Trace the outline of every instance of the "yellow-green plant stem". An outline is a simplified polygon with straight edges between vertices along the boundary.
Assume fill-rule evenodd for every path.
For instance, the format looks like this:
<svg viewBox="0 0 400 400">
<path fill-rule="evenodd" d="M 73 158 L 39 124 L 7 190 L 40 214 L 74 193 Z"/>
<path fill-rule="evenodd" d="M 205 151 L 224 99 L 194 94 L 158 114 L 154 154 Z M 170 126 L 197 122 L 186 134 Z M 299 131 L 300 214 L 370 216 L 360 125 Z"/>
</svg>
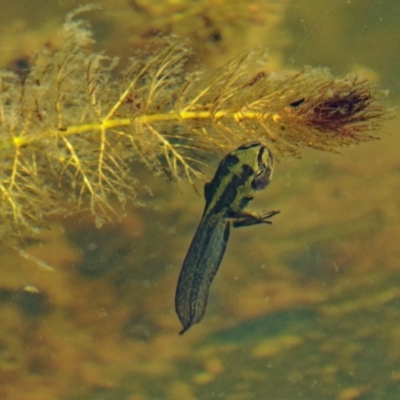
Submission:
<svg viewBox="0 0 400 400">
<path fill-rule="evenodd" d="M 264 120 L 272 118 L 275 122 L 279 120 L 279 114 L 262 113 L 251 111 L 242 111 L 236 112 L 221 110 L 216 112 L 210 111 L 190 111 L 163 113 L 137 116 L 135 119 L 139 124 L 149 124 L 158 122 L 175 121 L 184 121 L 201 119 L 215 121 L 224 118 L 230 118 L 237 122 L 247 119 Z M 62 131 L 62 136 L 67 136 L 79 134 L 91 131 L 98 131 L 121 127 L 125 127 L 131 125 L 134 120 L 127 118 L 105 120 L 101 122 L 95 122 L 86 124 L 71 126 Z M 12 140 L 13 146 L 18 147 L 25 146 L 34 141 L 34 137 L 15 136 Z M 0 145 L 0 149 L 9 148 L 6 141 Z"/>
</svg>

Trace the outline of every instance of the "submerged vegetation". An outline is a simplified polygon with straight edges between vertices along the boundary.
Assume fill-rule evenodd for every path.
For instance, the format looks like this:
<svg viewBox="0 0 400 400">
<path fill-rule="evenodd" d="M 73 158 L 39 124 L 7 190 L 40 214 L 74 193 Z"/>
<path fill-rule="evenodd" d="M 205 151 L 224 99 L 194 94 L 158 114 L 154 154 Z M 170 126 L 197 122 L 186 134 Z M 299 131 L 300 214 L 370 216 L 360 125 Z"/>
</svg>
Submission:
<svg viewBox="0 0 400 400">
<path fill-rule="evenodd" d="M 22 49 L 13 30 L 3 23 L 2 46 L 13 48 L 13 53 L 0 52 L 5 66 L 13 59 L 15 75 L 3 70 L 0 100 L 0 133 L 3 239 L 12 236 L 15 251 L 6 242 L 2 247 L 0 277 L 0 343 L 1 399 L 35 400 L 72 399 L 169 399 L 248 398 L 367 399 L 396 398 L 399 385 L 400 332 L 394 322 L 400 320 L 400 280 L 398 256 L 399 218 L 398 139 L 396 121 L 384 128 L 393 134 L 384 140 L 341 150 L 340 146 L 379 136 L 378 125 L 387 117 L 379 102 L 380 92 L 358 75 L 334 78 L 324 69 L 285 72 L 278 63 L 282 54 L 267 31 L 257 42 L 243 39 L 244 47 L 227 40 L 226 19 L 222 19 L 222 40 L 213 47 L 222 57 L 205 58 L 201 40 L 194 46 L 174 37 L 149 38 L 140 32 L 127 4 L 168 9 L 207 3 L 220 16 L 220 5 L 283 4 L 283 0 L 227 1 L 202 0 L 197 2 L 129 0 L 103 3 L 116 12 L 113 36 L 123 40 L 109 44 L 110 31 L 102 31 L 97 18 L 111 21 L 109 11 L 89 15 L 97 43 L 93 47 L 88 25 L 71 15 L 60 35 L 52 37 L 55 17 L 45 9 L 63 4 L 68 8 L 79 1 L 63 2 L 41 2 L 40 13 L 31 13 L 34 20 L 44 13 L 51 26 L 44 30 L 42 22 L 22 31 L 23 36 L 36 41 Z M 162 175 L 175 177 L 164 155 L 179 154 L 190 167 L 189 176 L 199 188 L 198 175 L 212 176 L 218 163 L 230 150 L 258 137 L 272 149 L 280 162 L 273 185 L 258 202 L 260 209 L 280 208 L 283 213 L 272 230 L 257 227 L 235 232 L 214 288 L 206 319 L 185 337 L 178 336 L 179 323 L 173 311 L 173 294 L 182 261 L 204 204 L 185 182 L 182 193 Z M 360 60 L 365 53 L 364 66 L 381 57 L 391 69 L 375 68 L 389 85 L 397 79 L 390 44 L 396 42 L 396 30 L 388 29 L 390 14 L 397 25 L 392 5 L 378 7 L 372 2 L 339 2 L 333 11 L 331 2 L 292 2 L 291 10 L 283 27 L 294 33 L 290 19 L 303 20 L 329 9 L 330 16 L 311 30 L 316 18 L 305 24 L 307 36 L 326 42 L 327 58 L 319 58 L 321 49 L 310 39 L 306 57 L 351 69 L 347 61 Z M 90 207 L 99 216 L 123 212 L 117 201 L 126 202 L 129 213 L 120 224 L 106 224 L 101 230 L 93 228 Z M 129 76 L 127 59 L 117 62 L 92 51 L 104 47 L 109 55 L 123 55 L 126 47 L 136 64 Z M 143 201 L 142 188 L 147 185 L 157 195 L 143 208 L 129 210 L 133 201 Z M 175 75 L 166 60 L 178 51 L 187 59 Z M 151 61 L 112 116 L 107 116 L 136 75 Z M 38 2 L 6 2 L 19 12 L 38 8 Z M 243 48 L 263 43 L 269 47 L 267 65 L 263 49 L 238 54 Z M 249 117 L 252 108 L 265 113 L 265 120 L 240 118 L 240 114 Z M 193 101 L 203 118 L 189 118 L 191 109 L 184 109 Z M 222 65 L 237 52 L 236 60 L 210 75 L 216 64 Z M 177 163 L 176 179 L 187 179 L 183 165 Z M 187 31 L 159 29 L 155 32 L 188 34 L 193 18 Z M 199 59 L 205 73 L 190 74 Z M 51 274 L 36 264 L 42 260 L 56 272 Z M 80 218 L 59 218 L 86 209 Z M 33 57 L 40 41 L 48 43 L 40 53 Z M 212 115 L 205 113 L 206 104 L 216 104 Z M 109 181 L 118 179 L 124 186 L 109 187 Z M 206 157 L 211 157 L 210 169 L 203 168 Z M 311 145 L 328 151 L 303 150 Z M 26 234 L 47 225 L 38 235 Z M 297 47 L 303 36 L 293 34 Z M 223 109 L 230 111 L 223 117 L 215 117 Z M 244 36 L 242 26 L 232 33 Z M 371 51 L 359 45 L 362 37 Z M 149 90 L 159 82 L 152 98 Z M 218 105 L 216 95 L 226 93 Z M 345 157 L 327 153 L 344 151 Z M 171 146 L 166 154 L 163 139 Z M 168 85 L 169 95 L 161 97 Z M 288 159 L 293 155 L 305 160 Z"/>
<path fill-rule="evenodd" d="M 202 71 L 190 72 L 185 64 L 192 52 L 183 39 L 172 35 L 156 38 L 144 48 L 138 49 L 123 72 L 115 71 L 119 60 L 89 51 L 93 41 L 90 29 L 84 21 L 76 19 L 76 12 L 68 15 L 62 31 L 62 45 L 56 48 L 46 46 L 18 72 L 0 71 L 0 148 L 1 156 L 0 179 L 1 202 L 0 215 L 4 223 L 0 234 L 1 238 L 41 227 L 52 212 L 89 210 L 101 220 L 110 217 L 115 199 L 123 206 L 129 198 L 134 200 L 138 185 L 134 170 L 140 161 L 155 172 L 164 172 L 173 179 L 187 179 L 192 182 L 204 173 L 203 165 L 210 155 L 229 150 L 245 142 L 256 140 L 268 146 L 278 156 L 298 155 L 302 146 L 335 152 L 342 146 L 374 139 L 387 110 L 378 102 L 382 93 L 360 75 L 350 74 L 335 79 L 326 69 L 304 68 L 301 72 L 266 72 L 266 50 L 258 48 L 238 55 L 211 75 Z"/>
</svg>

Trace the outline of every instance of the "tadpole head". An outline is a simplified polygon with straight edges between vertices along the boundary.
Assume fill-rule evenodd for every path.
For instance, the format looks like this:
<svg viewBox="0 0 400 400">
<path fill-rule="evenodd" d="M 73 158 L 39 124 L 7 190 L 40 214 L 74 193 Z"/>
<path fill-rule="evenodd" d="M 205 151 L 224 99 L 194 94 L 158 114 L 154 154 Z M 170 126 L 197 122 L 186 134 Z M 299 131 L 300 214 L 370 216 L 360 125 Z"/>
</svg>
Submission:
<svg viewBox="0 0 400 400">
<path fill-rule="evenodd" d="M 257 159 L 258 165 L 258 169 L 255 173 L 254 178 L 252 182 L 252 188 L 257 191 L 262 190 L 269 184 L 272 177 L 273 170 L 274 166 L 274 160 L 272 152 L 268 148 L 264 146 L 260 146 L 260 148 Z"/>
</svg>

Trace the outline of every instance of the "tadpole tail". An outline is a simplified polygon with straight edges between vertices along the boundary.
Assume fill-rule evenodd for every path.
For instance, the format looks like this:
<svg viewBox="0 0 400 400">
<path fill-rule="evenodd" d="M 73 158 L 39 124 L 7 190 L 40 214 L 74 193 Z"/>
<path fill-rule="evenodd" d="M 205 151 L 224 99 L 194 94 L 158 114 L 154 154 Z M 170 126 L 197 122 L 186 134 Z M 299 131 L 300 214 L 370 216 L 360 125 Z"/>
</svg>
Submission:
<svg viewBox="0 0 400 400">
<path fill-rule="evenodd" d="M 209 218 L 201 221 L 190 246 L 182 267 L 178 281 L 175 298 L 175 309 L 183 327 L 181 334 L 185 332 L 194 324 L 199 322 L 204 315 L 207 303 L 209 289 L 222 260 L 229 236 L 230 224 L 226 219 L 221 219 L 218 215 L 218 218 Z"/>
</svg>

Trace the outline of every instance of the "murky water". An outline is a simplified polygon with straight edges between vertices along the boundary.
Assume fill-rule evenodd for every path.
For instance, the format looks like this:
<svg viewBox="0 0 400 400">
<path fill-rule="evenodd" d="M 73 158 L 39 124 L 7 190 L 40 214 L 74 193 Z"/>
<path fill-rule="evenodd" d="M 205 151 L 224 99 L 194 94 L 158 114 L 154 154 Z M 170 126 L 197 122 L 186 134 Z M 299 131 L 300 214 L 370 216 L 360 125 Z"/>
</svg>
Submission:
<svg viewBox="0 0 400 400">
<path fill-rule="evenodd" d="M 140 173 L 151 191 L 143 194 L 144 209 L 131 207 L 122 222 L 96 229 L 90 217 L 55 219 L 49 222 L 50 229 L 28 247 L 31 254 L 55 268 L 50 273 L 4 245 L 1 252 L 0 285 L 0 398 L 7 400 L 143 400 L 270 399 L 395 400 L 400 398 L 400 202 L 399 119 L 388 121 L 380 141 L 365 143 L 337 154 L 305 150 L 301 160 L 280 159 L 272 183 L 252 205 L 257 209 L 281 209 L 272 226 L 253 227 L 232 232 L 227 251 L 211 291 L 205 319 L 182 336 L 173 305 L 175 286 L 181 264 L 203 209 L 203 199 L 188 185 L 174 185 L 145 171 Z M 391 90 L 390 101 L 396 106 L 400 90 L 397 75 L 400 62 L 398 21 L 400 6 L 391 2 L 301 1 L 291 3 L 276 12 L 283 24 L 271 27 L 264 33 L 275 32 L 271 42 L 261 34 L 264 28 L 254 19 L 242 36 L 236 19 L 222 29 L 217 20 L 201 16 L 210 40 L 198 59 L 210 66 L 218 65 L 218 51 L 224 59 L 236 51 L 223 43 L 225 36 L 230 45 L 236 36 L 248 38 L 240 42 L 240 48 L 269 43 L 275 67 L 328 66 L 336 74 L 368 69 L 371 79 L 380 79 L 383 87 Z M 51 2 L 39 2 L 33 10 L 24 2 L 8 9 L 2 0 L 0 6 L 4 10 L 1 58 L 4 62 L 33 49 L 56 29 L 64 14 L 79 3 L 64 1 L 50 8 Z M 121 2 L 119 6 L 94 13 L 94 28 L 102 47 L 113 43 L 112 52 L 126 51 L 117 36 L 126 31 L 132 46 L 140 42 L 129 22 L 128 11 L 140 16 L 148 11 L 142 2 Z M 185 25 L 178 25 L 179 9 L 171 28 L 185 35 Z M 153 6 L 153 18 L 163 16 L 162 7 Z M 143 16 L 140 34 L 147 33 Z M 22 35 L 27 30 L 38 34 Z"/>
</svg>

